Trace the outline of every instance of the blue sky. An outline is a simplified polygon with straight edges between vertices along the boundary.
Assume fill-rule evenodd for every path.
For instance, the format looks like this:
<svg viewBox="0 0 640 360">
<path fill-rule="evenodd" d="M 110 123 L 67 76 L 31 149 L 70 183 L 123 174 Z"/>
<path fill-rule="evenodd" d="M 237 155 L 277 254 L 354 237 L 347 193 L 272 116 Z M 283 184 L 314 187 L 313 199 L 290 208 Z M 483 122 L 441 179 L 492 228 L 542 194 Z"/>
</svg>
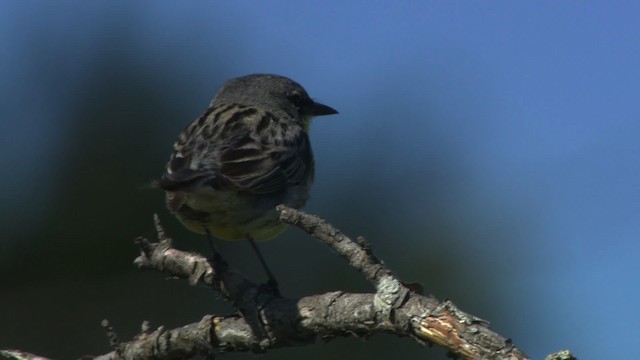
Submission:
<svg viewBox="0 0 640 360">
<path fill-rule="evenodd" d="M 500 298 L 509 297 L 508 310 L 528 326 L 508 327 L 480 313 L 536 359 L 567 346 L 584 359 L 633 358 L 636 322 L 640 317 L 640 261 L 640 101 L 640 28 L 637 17 L 640 6 L 636 2 L 572 1 L 410 1 L 206 2 L 143 2 L 5 1 L 0 6 L 0 103 L 4 113 L 0 131 L 4 150 L 0 160 L 6 175 L 0 182 L 4 200 L 3 222 L 12 235 L 27 226 L 29 216 L 46 216 L 56 207 L 47 201 L 66 142 L 73 136 L 67 116 L 80 94 L 74 84 L 96 76 L 96 64 L 113 52 L 130 48 L 132 67 L 143 73 L 154 70 L 158 93 L 190 93 L 174 105 L 194 109 L 184 117 L 157 124 L 173 135 L 200 112 L 223 79 L 247 73 L 270 72 L 286 75 L 302 83 L 313 97 L 340 110 L 339 118 L 314 122 L 312 139 L 318 165 L 316 192 L 308 210 L 318 212 L 337 200 L 342 183 L 360 184 L 361 193 L 345 200 L 345 208 L 370 214 L 383 205 L 399 209 L 386 225 L 406 229 L 385 234 L 405 238 L 403 246 L 432 254 L 435 247 L 418 239 L 446 217 L 455 232 L 465 234 L 463 260 L 488 271 L 483 281 L 500 281 L 505 294 L 493 294 L 495 314 L 501 312 Z M 0 241 L 9 251 L 30 246 L 13 238 Z M 399 265 L 403 259 L 383 244 L 378 247 Z M 346 226 L 367 236 L 366 222 Z M 427 283 L 430 274 L 417 276 Z"/>
</svg>

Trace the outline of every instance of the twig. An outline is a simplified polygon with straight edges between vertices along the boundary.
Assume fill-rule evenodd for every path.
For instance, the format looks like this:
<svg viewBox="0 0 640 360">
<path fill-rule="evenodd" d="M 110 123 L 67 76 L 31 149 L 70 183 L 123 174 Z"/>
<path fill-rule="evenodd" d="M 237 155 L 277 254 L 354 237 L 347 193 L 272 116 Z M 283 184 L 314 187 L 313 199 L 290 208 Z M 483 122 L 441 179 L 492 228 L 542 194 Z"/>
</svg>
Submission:
<svg viewBox="0 0 640 360">
<path fill-rule="evenodd" d="M 0 350 L 0 360 L 49 360 L 49 359 L 41 356 L 29 353 L 19 350 Z"/>
<path fill-rule="evenodd" d="M 363 237 L 359 237 L 357 242 L 355 242 L 321 218 L 317 216 L 307 214 L 301 211 L 281 205 L 276 208 L 280 213 L 280 220 L 303 230 L 309 234 L 319 239 L 331 248 L 340 256 L 346 259 L 349 263 L 349 265 L 362 272 L 366 278 L 377 286 L 381 279 L 385 277 L 393 277 L 391 271 L 372 253 L 370 245 Z"/>
<path fill-rule="evenodd" d="M 545 359 L 546 360 L 577 360 L 577 356 L 576 358 L 569 350 L 563 350 L 556 353 L 548 355 Z"/>
</svg>

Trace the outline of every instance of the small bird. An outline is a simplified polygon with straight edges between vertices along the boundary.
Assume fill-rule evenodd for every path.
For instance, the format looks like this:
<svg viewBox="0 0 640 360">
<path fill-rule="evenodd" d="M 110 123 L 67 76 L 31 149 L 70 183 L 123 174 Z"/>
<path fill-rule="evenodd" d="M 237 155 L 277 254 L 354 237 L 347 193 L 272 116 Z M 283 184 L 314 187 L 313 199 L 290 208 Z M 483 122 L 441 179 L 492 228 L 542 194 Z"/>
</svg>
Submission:
<svg viewBox="0 0 640 360">
<path fill-rule="evenodd" d="M 312 100 L 301 85 L 283 76 L 268 74 L 254 74 L 227 80 L 215 95 L 208 109 L 179 135 L 163 175 L 155 184 L 165 191 L 167 207 L 189 230 L 227 240 L 249 239 L 269 276 L 271 275 L 253 241 L 273 238 L 285 229 L 286 225 L 279 221 L 275 206 L 282 204 L 298 209 L 305 206 L 314 177 L 314 161 L 308 134 L 311 118 L 315 116 L 337 114 L 337 110 Z"/>
</svg>

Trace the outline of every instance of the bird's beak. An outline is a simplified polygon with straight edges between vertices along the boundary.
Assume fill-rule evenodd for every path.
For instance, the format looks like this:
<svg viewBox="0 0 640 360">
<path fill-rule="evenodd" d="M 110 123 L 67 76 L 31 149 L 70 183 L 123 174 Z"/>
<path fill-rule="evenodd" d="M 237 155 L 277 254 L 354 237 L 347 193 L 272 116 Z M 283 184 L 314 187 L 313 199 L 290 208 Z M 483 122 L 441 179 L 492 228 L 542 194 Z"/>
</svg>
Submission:
<svg viewBox="0 0 640 360">
<path fill-rule="evenodd" d="M 336 114 L 338 113 L 338 111 L 326 105 L 321 104 L 316 102 L 314 102 L 311 106 L 309 110 L 309 114 L 313 116 L 318 116 Z"/>
</svg>

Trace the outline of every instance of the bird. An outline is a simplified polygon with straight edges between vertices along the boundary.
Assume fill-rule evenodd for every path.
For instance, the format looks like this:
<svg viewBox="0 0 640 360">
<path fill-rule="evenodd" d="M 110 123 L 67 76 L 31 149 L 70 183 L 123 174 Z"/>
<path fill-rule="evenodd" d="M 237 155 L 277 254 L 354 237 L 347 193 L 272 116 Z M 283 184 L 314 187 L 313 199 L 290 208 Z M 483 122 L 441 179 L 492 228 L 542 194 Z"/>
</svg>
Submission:
<svg viewBox="0 0 640 360">
<path fill-rule="evenodd" d="M 227 80 L 217 92 L 205 112 L 185 128 L 176 141 L 164 172 L 154 184 L 165 192 L 166 206 L 186 228 L 194 232 L 225 240 L 249 240 L 272 283 L 276 281 L 253 241 L 271 239 L 285 230 L 287 226 L 279 220 L 276 208 L 280 203 L 299 210 L 307 202 L 314 177 L 314 159 L 308 133 L 312 117 L 337 114 L 337 110 L 313 100 L 301 85 L 286 77 L 273 74 L 252 74 Z"/>
</svg>

